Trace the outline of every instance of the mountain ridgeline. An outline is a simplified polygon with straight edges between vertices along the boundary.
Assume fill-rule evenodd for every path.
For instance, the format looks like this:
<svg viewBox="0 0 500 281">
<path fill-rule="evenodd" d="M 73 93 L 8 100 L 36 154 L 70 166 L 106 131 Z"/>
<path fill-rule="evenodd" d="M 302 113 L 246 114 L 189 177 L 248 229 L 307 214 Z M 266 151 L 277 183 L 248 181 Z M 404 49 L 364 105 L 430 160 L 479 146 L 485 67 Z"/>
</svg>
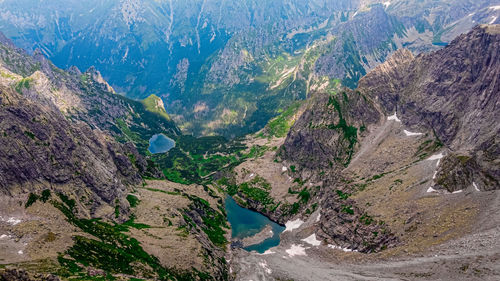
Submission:
<svg viewBox="0 0 500 281">
<path fill-rule="evenodd" d="M 340 83 L 354 89 L 359 79 L 397 49 L 407 48 L 417 53 L 436 49 L 479 23 L 492 23 L 499 18 L 499 12 L 489 0 L 474 1 L 458 0 L 434 1 L 416 1 L 404 0 L 392 1 L 310 0 L 264 1 L 246 0 L 232 1 L 218 0 L 176 1 L 100 0 L 84 1 L 29 1 L 7 0 L 0 3 L 2 31 L 18 45 L 32 52 L 38 48 L 59 67 L 68 68 L 75 65 L 82 70 L 94 65 L 118 92 L 133 98 L 143 99 L 152 94 L 162 98 L 168 111 L 182 130 L 198 136 L 216 134 L 233 137 L 257 131 L 296 100 L 302 100 L 315 90 L 329 91 Z"/>
</svg>

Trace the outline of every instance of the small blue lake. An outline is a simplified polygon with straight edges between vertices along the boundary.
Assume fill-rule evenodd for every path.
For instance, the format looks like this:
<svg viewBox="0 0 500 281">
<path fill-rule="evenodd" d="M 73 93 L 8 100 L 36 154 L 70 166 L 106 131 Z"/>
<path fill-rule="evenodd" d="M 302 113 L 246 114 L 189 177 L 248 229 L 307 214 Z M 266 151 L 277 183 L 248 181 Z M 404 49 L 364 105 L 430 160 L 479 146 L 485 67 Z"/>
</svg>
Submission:
<svg viewBox="0 0 500 281">
<path fill-rule="evenodd" d="M 149 142 L 150 144 L 148 151 L 154 154 L 161 153 L 165 153 L 172 149 L 175 145 L 175 141 L 168 137 L 162 134 L 157 134 L 152 137 Z"/>
<path fill-rule="evenodd" d="M 433 42 L 432 44 L 436 46 L 448 46 L 449 44 L 450 43 L 442 42 Z"/>
<path fill-rule="evenodd" d="M 271 248 L 279 245 L 280 241 L 280 235 L 286 228 L 274 222 L 261 214 L 241 207 L 236 203 L 234 199 L 227 195 L 225 202 L 228 219 L 232 228 L 232 237 L 234 238 L 241 239 L 252 236 L 263 230 L 266 226 L 270 225 L 273 232 L 273 236 L 258 244 L 243 248 L 248 251 L 255 251 L 259 253 L 263 253 Z"/>
</svg>

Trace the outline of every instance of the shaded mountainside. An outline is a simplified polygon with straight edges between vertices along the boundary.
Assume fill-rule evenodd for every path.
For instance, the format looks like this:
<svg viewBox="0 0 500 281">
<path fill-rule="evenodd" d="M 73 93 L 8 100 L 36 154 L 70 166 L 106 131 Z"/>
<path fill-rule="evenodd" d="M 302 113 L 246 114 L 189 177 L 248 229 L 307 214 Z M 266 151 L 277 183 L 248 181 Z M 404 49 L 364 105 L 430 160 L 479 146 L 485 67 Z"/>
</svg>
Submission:
<svg viewBox="0 0 500 281">
<path fill-rule="evenodd" d="M 74 192 L 79 193 L 79 197 L 86 193 L 87 188 L 91 189 L 89 202 L 94 202 L 90 205 L 93 214 L 101 204 L 114 205 L 115 199 L 123 199 L 126 189 L 126 185 L 135 185 L 141 183 L 140 175 L 133 167 L 127 156 L 126 148 L 109 139 L 106 135 L 97 131 L 92 131 L 87 124 L 73 124 L 65 118 L 60 112 L 51 110 L 26 99 L 12 89 L 2 87 L 1 105 L 2 109 L 0 122 L 2 131 L 1 146 L 1 168 L 0 185 L 4 194 L 14 194 L 20 191 L 22 192 L 56 188 L 60 185 L 70 183 L 75 185 Z"/>
</svg>

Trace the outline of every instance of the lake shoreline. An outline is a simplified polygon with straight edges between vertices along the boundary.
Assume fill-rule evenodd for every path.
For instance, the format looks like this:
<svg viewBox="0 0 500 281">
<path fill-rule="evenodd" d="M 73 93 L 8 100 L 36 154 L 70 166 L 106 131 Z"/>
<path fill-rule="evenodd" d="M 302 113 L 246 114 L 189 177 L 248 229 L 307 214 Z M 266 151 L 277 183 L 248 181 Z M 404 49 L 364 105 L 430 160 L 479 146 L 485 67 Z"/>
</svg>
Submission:
<svg viewBox="0 0 500 281">
<path fill-rule="evenodd" d="M 261 243 L 268 239 L 273 237 L 274 233 L 272 229 L 271 225 L 268 225 L 258 233 L 252 236 L 243 238 L 243 239 L 237 241 L 241 241 L 243 245 L 243 249 L 244 248 L 256 245 Z"/>
<path fill-rule="evenodd" d="M 262 253 L 273 247 L 280 245 L 281 239 L 280 235 L 285 229 L 285 227 L 273 221 L 266 216 L 253 210 L 242 207 L 231 197 L 227 194 L 226 199 L 226 207 L 227 217 L 232 229 L 231 234 L 232 247 L 237 248 L 242 248 L 247 251 L 254 251 Z"/>
</svg>

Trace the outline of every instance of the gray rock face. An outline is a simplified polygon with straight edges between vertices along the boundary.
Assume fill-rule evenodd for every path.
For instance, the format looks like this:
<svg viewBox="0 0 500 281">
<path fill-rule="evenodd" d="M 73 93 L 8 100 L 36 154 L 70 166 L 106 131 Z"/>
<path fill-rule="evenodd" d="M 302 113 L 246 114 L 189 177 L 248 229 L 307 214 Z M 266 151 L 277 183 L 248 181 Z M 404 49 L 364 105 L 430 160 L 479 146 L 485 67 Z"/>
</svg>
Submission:
<svg viewBox="0 0 500 281">
<path fill-rule="evenodd" d="M 115 200 L 123 197 L 128 185 L 141 183 L 141 178 L 119 144 L 110 142 L 107 136 L 101 132 L 91 130 L 87 124 L 83 123 L 74 124 L 69 121 L 59 112 L 38 105 L 22 97 L 19 93 L 4 87 L 0 87 L 0 95 L 9 102 L 2 102 L 0 113 L 0 187 L 1 193 L 8 194 L 14 190 L 28 192 L 37 192 L 36 188 L 44 188 L 63 191 L 60 187 L 69 185 L 76 189 L 71 192 L 77 196 L 82 196 L 86 193 L 90 192 L 93 202 L 92 210 L 103 204 L 114 204 Z"/>
<path fill-rule="evenodd" d="M 365 131 L 369 125 L 377 123 L 382 116 L 373 103 L 359 92 L 347 90 L 335 95 L 315 94 L 309 107 L 296 122 L 290 131 L 283 146 L 281 155 L 283 159 L 295 163 L 299 170 L 304 169 L 317 171 L 323 169 L 340 168 L 348 165 L 358 146 L 358 137 L 362 137 Z"/>
<path fill-rule="evenodd" d="M 376 252 L 397 244 L 398 240 L 389 229 L 373 220 L 368 214 L 346 195 L 350 192 L 341 176 L 341 171 L 349 164 L 352 157 L 359 148 L 359 142 L 368 132 L 372 125 L 379 123 L 383 115 L 379 110 L 374 102 L 359 92 L 347 90 L 336 95 L 322 94 L 314 95 L 308 107 L 291 129 L 281 150 L 280 154 L 283 160 L 297 167 L 294 174 L 304 180 L 306 179 L 312 182 L 322 182 L 319 196 L 312 201 L 321 206 L 321 218 L 317 235 L 329 243 L 339 247 L 364 252 Z"/>
<path fill-rule="evenodd" d="M 361 206 L 357 206 L 354 200 L 343 198 L 332 189 L 336 186 L 341 190 L 342 188 L 337 181 L 326 181 L 326 187 L 321 196 L 324 200 L 321 201 L 321 217 L 319 229 L 317 235 L 329 243 L 340 247 L 365 253 L 376 252 L 392 247 L 398 244 L 399 240 L 391 231 L 389 227 L 378 221 L 372 218 L 369 214 L 365 212 Z"/>
<path fill-rule="evenodd" d="M 490 178 L 490 181 L 483 180 L 488 188 L 500 189 L 497 158 L 499 149 L 498 135 L 500 131 L 500 123 L 498 123 L 500 95 L 500 25 L 479 26 L 469 33 L 461 36 L 444 49 L 427 55 L 421 55 L 415 58 L 407 51 L 399 51 L 387 62 L 378 67 L 361 80 L 359 89 L 380 103 L 385 114 L 390 115 L 396 112 L 405 125 L 419 131 L 430 131 L 450 149 L 458 154 L 473 158 L 477 168 L 475 173 L 485 173 L 481 178 Z M 446 167 L 456 167 L 454 157 L 445 159 L 450 162 L 441 166 L 440 175 L 448 172 Z M 466 184 L 469 180 L 462 183 L 449 179 L 458 184 L 451 190 L 467 188 Z"/>
</svg>

